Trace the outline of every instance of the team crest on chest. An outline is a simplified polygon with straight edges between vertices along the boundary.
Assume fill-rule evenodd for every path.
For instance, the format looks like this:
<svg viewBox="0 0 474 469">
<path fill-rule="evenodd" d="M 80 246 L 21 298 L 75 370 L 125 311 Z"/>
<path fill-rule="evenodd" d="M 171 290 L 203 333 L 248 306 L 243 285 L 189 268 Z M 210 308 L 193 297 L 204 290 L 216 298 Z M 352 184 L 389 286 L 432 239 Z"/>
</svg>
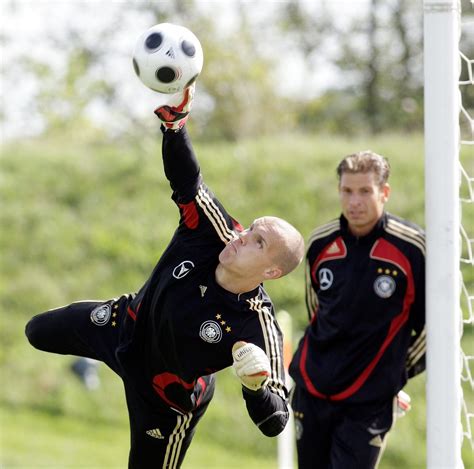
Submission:
<svg viewBox="0 0 474 469">
<path fill-rule="evenodd" d="M 396 288 L 396 284 L 394 279 L 388 275 L 381 275 L 376 278 L 374 285 L 374 290 L 377 295 L 382 298 L 388 298 L 392 296 Z"/>
<path fill-rule="evenodd" d="M 201 338 L 205 341 L 209 343 L 216 343 L 220 341 L 222 337 L 222 330 L 220 324 L 212 320 L 208 320 L 201 325 L 199 334 Z"/>
<path fill-rule="evenodd" d="M 97 307 L 93 310 L 92 311 L 90 315 L 91 320 L 95 325 L 99 326 L 103 326 L 108 323 L 109 320 L 111 315 L 111 308 L 110 304 L 105 304 L 107 305 L 102 305 Z"/>
</svg>

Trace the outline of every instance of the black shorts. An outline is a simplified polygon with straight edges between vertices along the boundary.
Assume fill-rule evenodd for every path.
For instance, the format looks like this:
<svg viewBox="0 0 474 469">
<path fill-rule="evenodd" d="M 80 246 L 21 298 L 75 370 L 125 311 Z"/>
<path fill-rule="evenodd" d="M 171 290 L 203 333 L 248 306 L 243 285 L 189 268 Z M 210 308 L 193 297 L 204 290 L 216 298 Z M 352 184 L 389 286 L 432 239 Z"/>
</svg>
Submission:
<svg viewBox="0 0 474 469">
<path fill-rule="evenodd" d="M 123 296 L 117 300 L 101 301 L 81 301 L 34 316 L 26 325 L 26 334 L 31 344 L 38 349 L 53 353 L 82 356 L 95 359 L 105 363 L 123 379 L 130 422 L 131 444 L 129 459 L 129 468 L 143 469 L 160 467 L 175 468 L 180 466 L 194 434 L 197 423 L 204 414 L 214 393 L 214 376 L 210 375 L 199 378 L 195 390 L 200 394 L 199 405 L 192 411 L 182 415 L 164 405 L 154 406 L 136 390 L 134 383 L 129 381 L 122 371 L 115 352 L 125 331 L 121 324 L 128 319 L 125 306 L 128 301 L 128 296 Z"/>
<path fill-rule="evenodd" d="M 350 404 L 342 402 L 331 402 L 314 397 L 301 387 L 296 387 L 292 390 L 291 403 L 295 419 L 295 430 L 299 469 L 370 469 L 375 467 L 381 454 L 385 438 L 393 423 L 393 398 L 379 404 L 370 405 Z"/>
</svg>

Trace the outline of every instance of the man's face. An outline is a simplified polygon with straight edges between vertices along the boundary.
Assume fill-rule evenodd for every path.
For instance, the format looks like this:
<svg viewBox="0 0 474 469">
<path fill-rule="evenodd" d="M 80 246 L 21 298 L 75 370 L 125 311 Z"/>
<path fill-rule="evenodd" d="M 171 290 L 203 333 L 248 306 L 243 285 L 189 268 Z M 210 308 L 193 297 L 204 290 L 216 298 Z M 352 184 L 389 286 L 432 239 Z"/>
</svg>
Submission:
<svg viewBox="0 0 474 469">
<path fill-rule="evenodd" d="M 367 173 L 343 173 L 340 180 L 339 190 L 342 212 L 349 224 L 349 228 L 354 235 L 361 236 L 368 234 L 372 229 L 383 213 L 384 205 L 388 199 L 390 191 L 389 184 L 380 187 L 373 172 Z"/>
<path fill-rule="evenodd" d="M 220 252 L 219 259 L 220 263 L 227 269 L 232 270 L 238 274 L 250 277 L 261 275 L 263 279 L 266 271 L 271 269 L 274 264 L 273 260 L 278 250 L 281 243 L 281 237 L 276 226 L 264 217 L 254 220 L 250 227 L 239 234 L 238 238 L 227 244 L 225 248 Z"/>
</svg>

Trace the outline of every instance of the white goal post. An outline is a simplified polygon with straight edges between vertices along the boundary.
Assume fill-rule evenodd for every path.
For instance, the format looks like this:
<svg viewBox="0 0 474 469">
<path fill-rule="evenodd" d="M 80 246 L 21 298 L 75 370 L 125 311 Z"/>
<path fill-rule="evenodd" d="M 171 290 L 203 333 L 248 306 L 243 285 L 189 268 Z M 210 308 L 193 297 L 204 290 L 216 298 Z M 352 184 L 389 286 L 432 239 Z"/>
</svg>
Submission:
<svg viewBox="0 0 474 469">
<path fill-rule="evenodd" d="M 427 468 L 432 469 L 448 468 L 457 469 L 463 467 L 461 452 L 462 431 L 461 424 L 461 327 L 460 298 L 461 290 L 459 233 L 460 229 L 460 169 L 459 165 L 460 139 L 459 119 L 460 109 L 459 79 L 460 73 L 459 45 L 460 33 L 460 5 L 458 0 L 424 0 L 424 84 L 425 146 L 425 200 L 427 287 L 426 295 L 427 329 L 427 383 L 426 390 L 427 412 Z"/>
</svg>

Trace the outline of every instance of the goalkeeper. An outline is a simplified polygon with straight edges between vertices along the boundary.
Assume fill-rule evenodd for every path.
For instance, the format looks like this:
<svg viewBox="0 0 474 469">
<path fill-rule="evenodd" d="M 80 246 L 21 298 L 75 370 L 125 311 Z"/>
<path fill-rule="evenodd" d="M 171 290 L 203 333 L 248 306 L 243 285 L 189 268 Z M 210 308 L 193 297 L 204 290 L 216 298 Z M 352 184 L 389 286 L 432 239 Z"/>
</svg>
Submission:
<svg viewBox="0 0 474 469">
<path fill-rule="evenodd" d="M 123 379 L 130 419 L 131 441 L 129 468 L 139 469 L 180 467 L 197 425 L 208 406 L 214 392 L 214 373 L 232 365 L 241 381 L 243 398 L 251 418 L 265 436 L 275 436 L 283 430 L 288 419 L 282 351 L 282 335 L 275 319 L 273 306 L 261 282 L 282 277 L 298 266 L 304 254 L 304 241 L 299 232 L 285 220 L 270 216 L 257 218 L 247 230 L 232 218 L 205 184 L 185 126 L 193 96 L 193 87 L 184 91 L 183 103 L 176 107 L 163 106 L 154 111 L 162 123 L 162 151 L 164 170 L 172 189 L 172 198 L 179 210 L 179 224 L 169 244 L 146 282 L 136 294 L 128 294 L 106 301 L 83 301 L 37 315 L 27 324 L 26 335 L 33 346 L 43 351 L 83 356 L 103 361 Z"/>
<path fill-rule="evenodd" d="M 416 225 L 386 212 L 384 208 L 390 194 L 388 180 L 390 168 L 386 159 L 370 151 L 363 151 L 348 156 L 341 161 L 337 169 L 339 180 L 339 194 L 342 210 L 341 216 L 314 230 L 310 237 L 306 257 L 306 301 L 310 322 L 291 362 L 290 374 L 296 383 L 291 402 L 295 415 L 298 461 L 300 469 L 370 469 L 376 466 L 388 433 L 393 423 L 393 405 L 403 411 L 410 404 L 402 399 L 408 395 L 400 392 L 407 380 L 425 369 L 425 286 L 424 233 Z"/>
</svg>

